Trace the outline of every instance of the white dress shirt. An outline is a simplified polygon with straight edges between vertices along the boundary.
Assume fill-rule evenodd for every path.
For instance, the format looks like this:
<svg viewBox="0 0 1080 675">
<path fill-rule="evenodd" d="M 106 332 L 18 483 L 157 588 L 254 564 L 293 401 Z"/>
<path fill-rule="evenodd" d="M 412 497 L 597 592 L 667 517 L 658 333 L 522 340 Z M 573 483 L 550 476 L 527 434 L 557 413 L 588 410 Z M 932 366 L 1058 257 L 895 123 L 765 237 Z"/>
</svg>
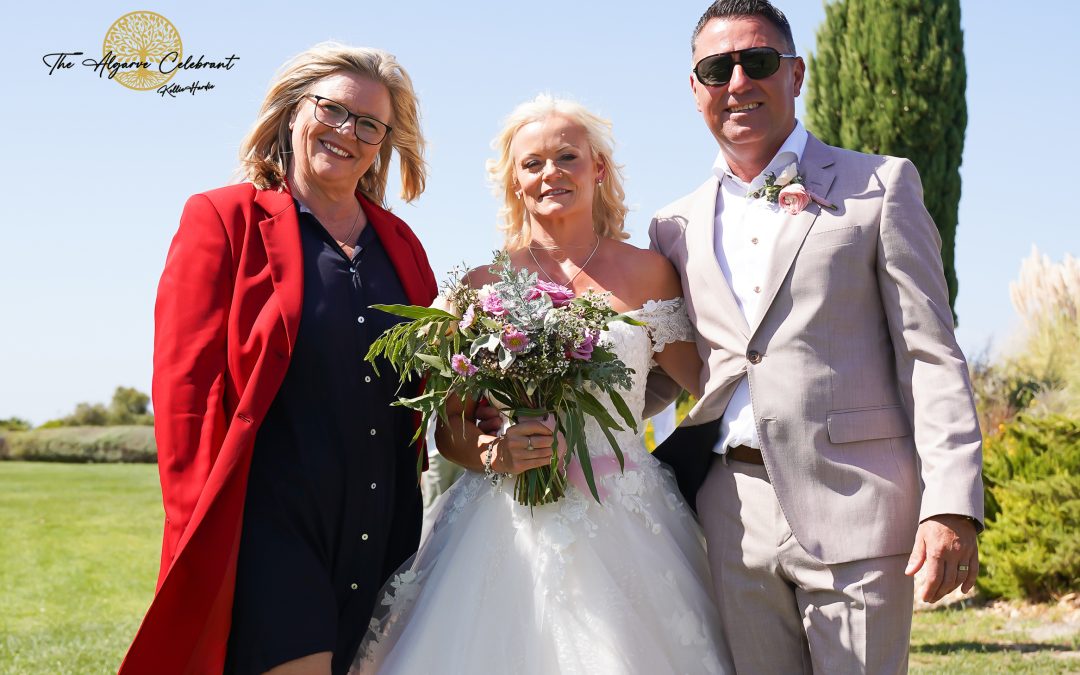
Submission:
<svg viewBox="0 0 1080 675">
<path fill-rule="evenodd" d="M 766 308 L 761 306 L 761 293 L 766 281 L 765 277 L 780 229 L 786 219 L 785 214 L 777 204 L 769 203 L 764 197 L 748 199 L 748 195 L 764 185 L 765 174 L 772 173 L 777 176 L 789 165 L 800 161 L 809 135 L 801 123 L 797 120 L 795 127 L 766 168 L 748 184 L 732 174 L 722 151 L 718 155 L 712 170 L 720 180 L 715 209 L 715 253 L 726 280 L 731 288 L 748 324 L 753 325 Z M 748 380 L 745 375 L 737 387 L 722 417 L 719 440 L 713 451 L 723 455 L 729 447 L 744 445 L 761 449 L 753 413 Z"/>
</svg>

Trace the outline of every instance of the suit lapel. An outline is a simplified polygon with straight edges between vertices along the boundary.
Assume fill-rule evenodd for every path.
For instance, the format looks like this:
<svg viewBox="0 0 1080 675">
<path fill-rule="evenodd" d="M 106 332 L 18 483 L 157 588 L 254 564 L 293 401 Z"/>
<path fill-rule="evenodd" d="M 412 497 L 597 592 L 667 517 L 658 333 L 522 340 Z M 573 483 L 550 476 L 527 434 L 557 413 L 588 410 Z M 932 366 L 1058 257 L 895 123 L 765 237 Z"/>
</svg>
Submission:
<svg viewBox="0 0 1080 675">
<path fill-rule="evenodd" d="M 414 253 L 410 245 L 398 232 L 398 219 L 389 212 L 357 193 L 358 198 L 363 207 L 369 223 L 374 229 L 396 272 L 408 299 L 411 304 L 426 306 L 432 301 L 431 295 L 426 287 Z"/>
<path fill-rule="evenodd" d="M 820 214 L 822 206 L 812 203 L 796 216 L 787 215 L 783 223 L 766 273 L 761 308 L 752 327 L 754 333 L 763 321 L 790 269 L 809 231 Z M 800 165 L 800 172 L 804 175 L 806 188 L 818 196 L 826 198 L 836 175 L 832 168 L 833 160 L 828 148 L 812 135 L 808 135 L 807 142 Z"/>
<path fill-rule="evenodd" d="M 258 190 L 255 201 L 269 217 L 258 223 L 265 248 L 272 281 L 284 323 L 290 351 L 294 348 L 302 310 L 303 288 L 303 254 L 297 212 L 291 195 L 288 191 Z"/>
<path fill-rule="evenodd" d="M 721 315 L 729 318 L 745 337 L 749 338 L 750 330 L 732 289 L 725 276 L 716 256 L 715 208 L 720 184 L 720 179 L 713 178 L 700 188 L 688 214 L 687 233 L 688 250 L 687 255 L 687 278 L 691 280 L 702 280 L 708 288 L 708 297 L 714 298 L 720 307 Z M 685 293 L 693 292 L 688 289 Z"/>
</svg>

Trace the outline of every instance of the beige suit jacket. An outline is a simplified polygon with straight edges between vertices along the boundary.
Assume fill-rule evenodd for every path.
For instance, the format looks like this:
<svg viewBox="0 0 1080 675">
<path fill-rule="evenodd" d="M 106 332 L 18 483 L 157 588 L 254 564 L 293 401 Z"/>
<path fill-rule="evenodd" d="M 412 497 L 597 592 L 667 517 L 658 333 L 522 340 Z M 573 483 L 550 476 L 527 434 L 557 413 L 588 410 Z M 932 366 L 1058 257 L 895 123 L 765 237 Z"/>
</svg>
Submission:
<svg viewBox="0 0 1080 675">
<path fill-rule="evenodd" d="M 829 564 L 910 552 L 919 521 L 938 514 L 964 514 L 982 521 L 981 438 L 965 360 L 955 340 L 937 230 L 923 204 L 921 183 L 915 167 L 906 159 L 867 155 L 828 146 L 810 135 L 800 167 L 808 189 L 838 207 L 831 211 L 814 204 L 783 222 L 762 292 L 762 317 L 748 326 L 714 255 L 714 216 L 719 180 L 715 178 L 657 213 L 649 227 L 653 248 L 667 256 L 679 271 L 702 358 L 704 394 L 683 424 L 698 425 L 721 417 L 741 377 L 748 376 L 753 410 L 765 464 L 786 519 L 799 543 L 813 556 Z"/>
</svg>

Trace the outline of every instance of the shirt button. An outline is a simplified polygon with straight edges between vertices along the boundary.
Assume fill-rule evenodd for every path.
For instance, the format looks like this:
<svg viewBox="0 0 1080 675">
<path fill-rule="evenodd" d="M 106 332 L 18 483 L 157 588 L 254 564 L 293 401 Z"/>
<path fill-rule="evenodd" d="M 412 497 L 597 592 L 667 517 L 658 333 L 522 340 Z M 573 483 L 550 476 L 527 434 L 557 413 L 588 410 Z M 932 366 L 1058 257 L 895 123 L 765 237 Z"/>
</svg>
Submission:
<svg viewBox="0 0 1080 675">
<path fill-rule="evenodd" d="M 756 237 L 754 237 L 751 239 L 751 243 L 755 245 L 759 243 L 759 239 Z"/>
<path fill-rule="evenodd" d="M 761 291 L 761 290 L 760 286 L 755 286 L 752 290 L 756 293 L 760 293 Z"/>
<path fill-rule="evenodd" d="M 357 590 L 358 588 L 358 584 L 356 583 L 352 583 L 349 587 L 353 590 Z"/>
<path fill-rule="evenodd" d="M 350 273 L 356 273 L 356 268 L 354 267 L 350 267 L 349 270 Z"/>
<path fill-rule="evenodd" d="M 372 428 L 374 429 L 370 429 L 370 432 L 369 432 L 371 436 L 375 436 L 377 432 L 376 433 L 376 429 Z"/>
<path fill-rule="evenodd" d="M 747 355 L 748 360 L 753 364 L 759 364 L 762 359 L 762 355 L 757 351 L 751 350 Z"/>
<path fill-rule="evenodd" d="M 363 541 L 367 541 L 369 539 L 369 535 L 367 533 L 363 533 L 361 536 L 361 538 Z"/>
<path fill-rule="evenodd" d="M 363 324 L 365 321 L 365 317 L 363 316 L 359 316 L 357 319 L 358 323 Z"/>
<path fill-rule="evenodd" d="M 364 377 L 364 381 L 367 383 L 370 383 L 372 378 L 369 375 Z"/>
<path fill-rule="evenodd" d="M 373 489 L 376 489 L 377 485 L 374 481 L 370 486 L 372 490 Z"/>
</svg>

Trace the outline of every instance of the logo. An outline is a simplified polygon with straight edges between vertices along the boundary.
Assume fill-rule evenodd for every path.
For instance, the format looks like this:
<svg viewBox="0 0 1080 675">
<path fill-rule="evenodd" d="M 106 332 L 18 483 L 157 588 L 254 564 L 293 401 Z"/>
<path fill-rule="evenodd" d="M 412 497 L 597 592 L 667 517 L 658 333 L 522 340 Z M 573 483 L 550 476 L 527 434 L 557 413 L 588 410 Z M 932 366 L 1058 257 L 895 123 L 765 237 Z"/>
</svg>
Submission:
<svg viewBox="0 0 1080 675">
<path fill-rule="evenodd" d="M 172 82 L 181 71 L 231 71 L 240 57 L 234 54 L 214 60 L 201 53 L 194 59 L 190 54 L 186 56 L 179 32 L 174 24 L 161 14 L 149 11 L 135 11 L 121 16 L 107 29 L 103 42 L 100 59 L 88 58 L 74 59 L 85 55 L 83 51 L 63 51 L 46 54 L 41 58 L 50 76 L 72 70 L 79 64 L 90 69 L 101 79 L 111 80 L 129 89 L 137 91 L 155 91 L 163 98 L 212 91 L 216 86 L 208 80 L 197 79 L 188 83 Z"/>
<path fill-rule="evenodd" d="M 161 66 L 171 61 L 178 61 L 182 55 L 182 43 L 178 32 L 173 24 L 162 15 L 148 11 L 137 11 L 126 14 L 115 21 L 105 35 L 102 51 L 103 60 L 112 58 L 126 65 L 137 64 L 133 69 L 120 71 L 112 78 L 118 83 L 131 89 L 142 91 L 156 89 L 171 80 L 176 73 L 175 69 L 165 73 Z"/>
</svg>

